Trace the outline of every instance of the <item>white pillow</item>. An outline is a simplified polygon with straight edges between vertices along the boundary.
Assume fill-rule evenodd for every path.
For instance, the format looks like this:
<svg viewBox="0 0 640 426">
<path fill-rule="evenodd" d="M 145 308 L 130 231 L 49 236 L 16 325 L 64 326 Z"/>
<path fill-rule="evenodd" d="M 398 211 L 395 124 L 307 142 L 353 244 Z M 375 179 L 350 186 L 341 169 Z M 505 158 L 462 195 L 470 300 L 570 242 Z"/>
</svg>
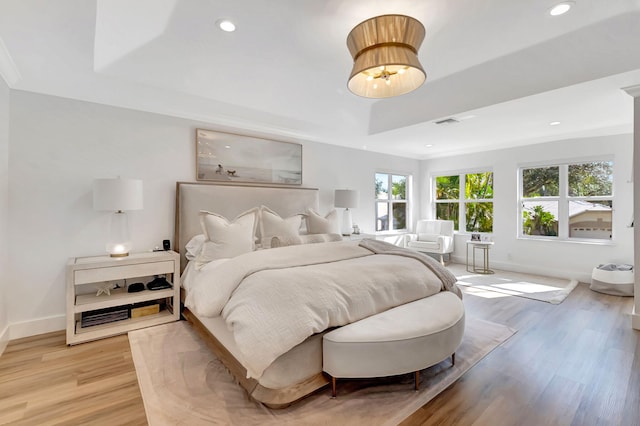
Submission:
<svg viewBox="0 0 640 426">
<path fill-rule="evenodd" d="M 189 241 L 185 246 L 186 253 L 185 256 L 187 260 L 194 260 L 200 253 L 205 242 L 205 234 L 198 234 L 189 240 Z"/>
<path fill-rule="evenodd" d="M 197 257 L 197 263 L 201 265 L 216 259 L 227 258 L 231 258 L 254 250 L 254 242 L 258 209 L 254 208 L 240 214 L 231 223 L 224 217 L 215 213 L 204 211 L 200 211 L 200 220 L 205 240 L 201 251 Z"/>
<path fill-rule="evenodd" d="M 307 232 L 310 234 L 325 234 L 340 233 L 339 229 L 338 212 L 334 209 L 328 212 L 326 216 L 323 217 L 311 209 L 307 209 L 306 220 Z"/>
<path fill-rule="evenodd" d="M 260 206 L 260 227 L 261 245 L 262 249 L 271 247 L 271 240 L 274 236 L 291 237 L 298 237 L 302 220 L 302 215 L 295 215 L 288 218 L 282 218 L 275 212 L 265 206 Z"/>
</svg>

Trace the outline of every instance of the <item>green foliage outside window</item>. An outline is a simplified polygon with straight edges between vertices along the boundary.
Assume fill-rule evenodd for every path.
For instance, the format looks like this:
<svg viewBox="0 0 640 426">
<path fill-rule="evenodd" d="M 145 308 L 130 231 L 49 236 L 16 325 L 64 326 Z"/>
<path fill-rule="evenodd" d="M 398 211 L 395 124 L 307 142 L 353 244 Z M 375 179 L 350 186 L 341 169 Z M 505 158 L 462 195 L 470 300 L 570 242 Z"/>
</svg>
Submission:
<svg viewBox="0 0 640 426">
<path fill-rule="evenodd" d="M 559 167 L 554 166 L 552 167 L 546 167 L 523 169 L 523 180 L 522 184 L 523 188 L 523 197 L 528 198 L 550 196 L 559 196 Z"/>
<path fill-rule="evenodd" d="M 465 186 L 461 189 L 461 175 L 441 176 L 436 177 L 435 181 L 436 203 L 436 218 L 438 219 L 454 221 L 454 229 L 459 230 L 460 198 L 461 190 L 464 190 L 465 230 L 469 232 L 493 232 L 493 203 L 489 201 L 480 201 L 476 202 L 473 200 L 490 200 L 494 197 L 493 172 L 484 172 L 464 175 Z M 451 200 L 449 203 L 438 200 Z"/>
<path fill-rule="evenodd" d="M 459 174 L 454 176 L 441 176 L 436 178 L 436 200 L 443 200 L 447 199 L 454 200 L 458 200 L 460 192 L 460 178 Z"/>
<path fill-rule="evenodd" d="M 607 196 L 612 195 L 613 173 L 613 162 L 603 161 L 601 162 L 593 162 L 578 164 L 569 164 L 568 170 L 569 196 L 576 197 Z"/>
<path fill-rule="evenodd" d="M 553 214 L 544 210 L 543 206 L 536 205 L 530 211 L 524 210 L 523 213 L 523 234 L 528 235 L 557 236 L 557 221 Z"/>
<path fill-rule="evenodd" d="M 486 173 L 468 174 L 465 177 L 465 195 L 466 199 L 489 199 L 493 198 L 493 172 L 484 172 Z"/>
<path fill-rule="evenodd" d="M 493 216 L 493 203 L 466 203 L 466 230 L 469 232 L 492 232 Z"/>
</svg>

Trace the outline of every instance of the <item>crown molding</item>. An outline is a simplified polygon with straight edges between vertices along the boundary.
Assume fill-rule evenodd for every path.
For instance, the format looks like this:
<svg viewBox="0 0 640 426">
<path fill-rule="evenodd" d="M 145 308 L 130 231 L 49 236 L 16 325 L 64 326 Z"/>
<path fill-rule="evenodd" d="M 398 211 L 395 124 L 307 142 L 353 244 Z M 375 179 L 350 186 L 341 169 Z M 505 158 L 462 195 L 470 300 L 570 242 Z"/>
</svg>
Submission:
<svg viewBox="0 0 640 426">
<path fill-rule="evenodd" d="M 635 86 L 631 86 L 622 88 L 622 90 L 629 94 L 630 95 L 635 98 L 640 97 L 640 85 L 633 85 Z"/>
<path fill-rule="evenodd" d="M 21 78 L 21 76 L 18 69 L 8 51 L 1 37 L 0 40 L 0 75 L 11 89 Z"/>
</svg>

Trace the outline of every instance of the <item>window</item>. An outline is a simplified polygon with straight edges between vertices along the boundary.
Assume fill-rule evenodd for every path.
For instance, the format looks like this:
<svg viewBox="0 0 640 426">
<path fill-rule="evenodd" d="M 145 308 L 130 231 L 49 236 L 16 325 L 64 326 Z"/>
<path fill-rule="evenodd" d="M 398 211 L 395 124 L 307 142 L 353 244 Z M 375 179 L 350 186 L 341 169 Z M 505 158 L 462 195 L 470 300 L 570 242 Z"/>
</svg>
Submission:
<svg viewBox="0 0 640 426">
<path fill-rule="evenodd" d="M 493 172 L 488 172 L 438 176 L 434 178 L 435 186 L 435 218 L 454 221 L 454 230 L 464 229 L 468 232 L 492 232 L 493 218 Z"/>
<path fill-rule="evenodd" d="M 589 162 L 522 168 L 521 173 L 520 201 L 521 211 L 521 235 L 528 237 L 550 237 L 560 239 L 583 239 L 610 240 L 612 235 L 613 187 L 613 161 L 594 161 Z"/>
<path fill-rule="evenodd" d="M 408 189 L 409 176 L 384 173 L 375 173 L 375 180 L 376 206 L 376 231 L 406 230 L 407 213 L 409 208 Z"/>
</svg>

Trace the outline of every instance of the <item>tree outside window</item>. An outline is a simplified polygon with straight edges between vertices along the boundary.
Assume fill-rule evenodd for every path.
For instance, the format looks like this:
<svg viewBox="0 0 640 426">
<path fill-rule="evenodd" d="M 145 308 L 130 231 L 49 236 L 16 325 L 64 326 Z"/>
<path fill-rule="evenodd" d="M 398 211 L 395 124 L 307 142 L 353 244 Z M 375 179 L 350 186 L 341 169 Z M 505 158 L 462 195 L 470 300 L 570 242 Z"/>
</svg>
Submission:
<svg viewBox="0 0 640 426">
<path fill-rule="evenodd" d="M 408 186 L 409 176 L 385 173 L 375 173 L 375 180 L 376 206 L 376 231 L 382 231 L 405 230 L 406 226 L 408 206 Z"/>
<path fill-rule="evenodd" d="M 454 229 L 458 230 L 462 228 L 469 232 L 493 232 L 493 172 L 488 172 L 436 176 L 434 180 L 435 184 L 435 215 L 437 219 L 454 221 Z"/>
</svg>

